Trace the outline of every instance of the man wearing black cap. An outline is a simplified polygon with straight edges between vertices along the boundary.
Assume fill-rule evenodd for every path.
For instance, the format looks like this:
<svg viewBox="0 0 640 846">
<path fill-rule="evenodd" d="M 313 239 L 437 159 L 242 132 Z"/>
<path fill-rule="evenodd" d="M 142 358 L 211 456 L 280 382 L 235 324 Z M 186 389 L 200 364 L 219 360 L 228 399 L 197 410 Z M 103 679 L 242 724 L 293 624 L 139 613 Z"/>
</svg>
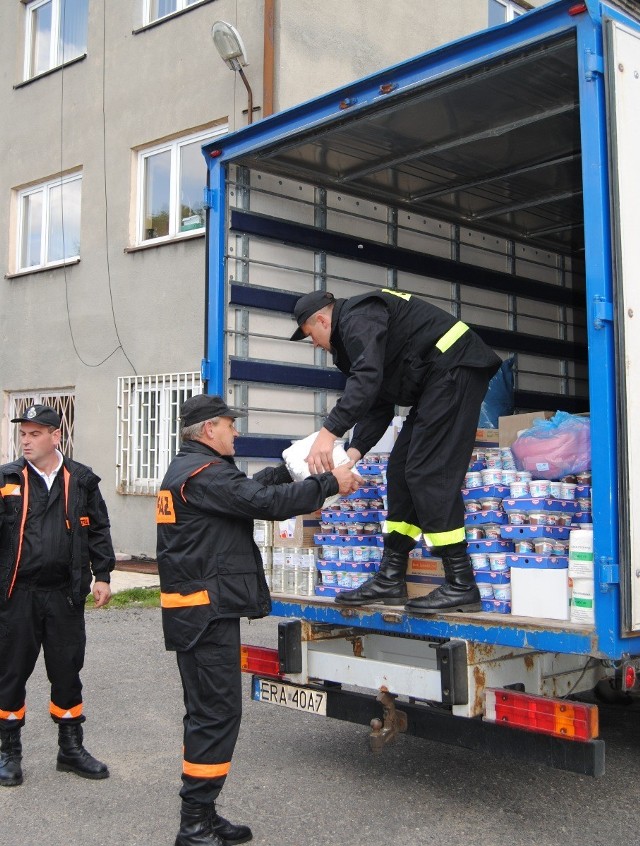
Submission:
<svg viewBox="0 0 640 846">
<path fill-rule="evenodd" d="M 63 456 L 59 450 L 61 418 L 53 408 L 40 404 L 29 407 L 22 416 L 11 421 L 19 424 L 23 458 L 0 467 L 0 786 L 14 786 L 22 783 L 21 729 L 25 722 L 26 683 L 33 670 L 42 646 L 51 690 L 50 715 L 59 728 L 57 769 L 92 779 L 102 779 L 109 776 L 107 766 L 91 756 L 83 746 L 83 703 L 80 677 L 85 651 L 84 603 L 92 581 L 96 608 L 110 601 L 110 573 L 115 563 L 107 509 L 99 490 L 99 479 L 88 467 Z"/>
<path fill-rule="evenodd" d="M 234 463 L 235 419 L 246 414 L 228 407 L 219 395 L 199 395 L 186 400 L 181 409 L 181 449 L 168 468 L 157 499 L 157 555 L 160 579 L 163 629 L 167 649 L 176 652 L 185 701 L 181 820 L 176 846 L 220 846 L 243 843 L 252 838 L 250 827 L 230 823 L 218 815 L 215 803 L 229 771 L 241 719 L 240 617 L 258 618 L 270 613 L 271 603 L 259 551 L 253 539 L 253 519 L 279 520 L 317 510 L 328 496 L 353 492 L 359 485 L 348 464 L 294 483 L 284 465 L 264 469 L 249 479 Z"/>
<path fill-rule="evenodd" d="M 334 441 L 355 426 L 347 454 L 357 461 L 379 441 L 394 416 L 396 405 L 411 408 L 390 455 L 387 474 L 388 492 L 388 516 L 384 526 L 384 550 L 379 572 L 357 589 L 340 593 L 335 600 L 338 604 L 359 605 L 375 602 L 405 606 L 413 613 L 480 610 L 480 599 L 467 550 L 461 489 L 474 443 L 481 404 L 490 379 L 500 366 L 500 360 L 467 325 L 450 314 L 408 293 L 386 289 L 338 300 L 329 292 L 316 291 L 298 298 L 293 313 L 298 326 L 290 340 L 312 339 L 314 345 L 333 353 L 334 364 L 347 376 L 344 392 L 327 417 L 306 459 L 312 473 L 331 468 Z M 406 577 L 408 554 L 421 535 L 443 561 L 445 584 L 426 596 L 407 601 Z"/>
</svg>

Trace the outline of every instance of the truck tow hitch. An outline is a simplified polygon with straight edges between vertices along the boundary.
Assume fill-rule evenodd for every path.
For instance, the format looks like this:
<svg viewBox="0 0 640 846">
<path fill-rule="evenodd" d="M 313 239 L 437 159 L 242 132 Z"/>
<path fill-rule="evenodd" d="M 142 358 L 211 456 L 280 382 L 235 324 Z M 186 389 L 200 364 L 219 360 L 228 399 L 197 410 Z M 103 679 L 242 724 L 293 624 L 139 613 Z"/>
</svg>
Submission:
<svg viewBox="0 0 640 846">
<path fill-rule="evenodd" d="M 380 753 L 387 743 L 391 742 L 398 733 L 407 731 L 407 714 L 403 711 L 396 709 L 395 704 L 396 696 L 384 690 L 378 694 L 376 698 L 383 705 L 383 720 L 376 718 L 371 720 L 370 725 L 372 730 L 369 736 L 371 749 L 375 753 Z"/>
</svg>

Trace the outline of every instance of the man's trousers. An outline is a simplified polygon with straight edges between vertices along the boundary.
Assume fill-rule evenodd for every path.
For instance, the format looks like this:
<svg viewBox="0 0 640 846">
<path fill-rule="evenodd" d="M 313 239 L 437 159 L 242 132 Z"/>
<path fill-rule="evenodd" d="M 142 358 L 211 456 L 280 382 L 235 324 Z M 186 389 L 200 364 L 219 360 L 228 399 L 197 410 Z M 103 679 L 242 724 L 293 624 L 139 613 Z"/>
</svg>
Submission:
<svg viewBox="0 0 640 846">
<path fill-rule="evenodd" d="M 83 722 L 80 672 L 83 667 L 86 641 L 84 613 L 84 605 L 74 605 L 67 590 L 51 590 L 25 589 L 17 586 L 8 602 L 0 604 L 0 727 L 10 730 L 21 727 L 25 720 L 26 683 L 33 671 L 42 647 L 46 670 L 51 686 L 50 715 L 56 723 Z"/>
<path fill-rule="evenodd" d="M 387 471 L 388 493 L 388 525 L 398 531 L 414 537 L 421 531 L 432 546 L 439 547 L 464 541 L 464 509 L 461 491 L 475 440 L 480 410 L 489 382 L 488 372 L 482 369 L 459 367 L 450 371 L 434 369 L 421 396 L 406 419 L 391 452 Z"/>
<path fill-rule="evenodd" d="M 240 623 L 238 619 L 220 619 L 211 623 L 192 649 L 176 653 L 183 687 L 185 708 L 184 724 L 184 753 L 181 795 L 183 800 L 194 803 L 207 804 L 214 801 L 220 792 L 229 771 L 241 721 L 242 699 L 240 660 Z"/>
</svg>

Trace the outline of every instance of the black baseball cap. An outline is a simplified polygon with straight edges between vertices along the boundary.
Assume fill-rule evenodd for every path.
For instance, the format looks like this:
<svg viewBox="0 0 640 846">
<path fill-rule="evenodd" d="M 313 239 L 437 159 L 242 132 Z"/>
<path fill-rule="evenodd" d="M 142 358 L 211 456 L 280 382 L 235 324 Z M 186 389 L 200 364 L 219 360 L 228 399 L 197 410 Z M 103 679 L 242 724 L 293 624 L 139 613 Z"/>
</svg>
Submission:
<svg viewBox="0 0 640 846">
<path fill-rule="evenodd" d="M 222 398 L 218 395 L 199 394 L 192 397 L 185 401 L 181 408 L 180 414 L 183 427 L 188 427 L 207 420 L 218 417 L 226 417 L 235 418 L 247 416 L 246 412 L 228 407 Z"/>
<path fill-rule="evenodd" d="M 298 325 L 298 328 L 289 339 L 293 341 L 298 341 L 306 338 L 305 334 L 300 327 L 314 314 L 326 306 L 335 302 L 335 298 L 332 293 L 325 291 L 314 291 L 299 298 L 294 307 L 293 316 Z"/>
<path fill-rule="evenodd" d="M 10 420 L 14 423 L 23 422 L 33 423 L 44 426 L 51 426 L 57 429 L 61 428 L 61 420 L 60 415 L 56 412 L 54 408 L 40 404 L 34 404 L 26 409 L 22 416 Z"/>
</svg>

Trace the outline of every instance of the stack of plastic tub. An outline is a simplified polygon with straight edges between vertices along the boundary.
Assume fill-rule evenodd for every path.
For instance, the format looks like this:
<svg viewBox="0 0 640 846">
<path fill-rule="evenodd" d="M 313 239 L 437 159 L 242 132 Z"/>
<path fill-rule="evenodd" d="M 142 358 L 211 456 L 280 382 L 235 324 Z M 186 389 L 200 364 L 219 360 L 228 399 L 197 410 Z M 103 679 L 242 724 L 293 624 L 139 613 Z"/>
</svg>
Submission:
<svg viewBox="0 0 640 846">
<path fill-rule="evenodd" d="M 341 499 L 336 504 L 321 511 L 320 532 L 314 538 L 318 553 L 317 567 L 318 577 L 314 592 L 317 596 L 332 597 L 341 591 L 356 588 L 377 571 L 382 555 L 382 526 L 387 514 L 387 500 L 386 471 L 388 454 L 371 456 L 359 463 L 356 469 L 365 482 L 357 492 Z"/>
</svg>

